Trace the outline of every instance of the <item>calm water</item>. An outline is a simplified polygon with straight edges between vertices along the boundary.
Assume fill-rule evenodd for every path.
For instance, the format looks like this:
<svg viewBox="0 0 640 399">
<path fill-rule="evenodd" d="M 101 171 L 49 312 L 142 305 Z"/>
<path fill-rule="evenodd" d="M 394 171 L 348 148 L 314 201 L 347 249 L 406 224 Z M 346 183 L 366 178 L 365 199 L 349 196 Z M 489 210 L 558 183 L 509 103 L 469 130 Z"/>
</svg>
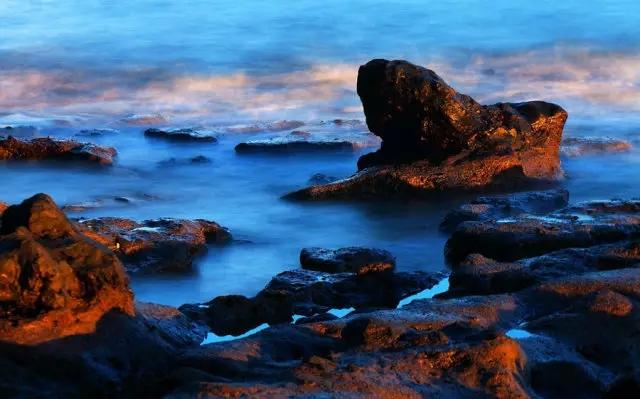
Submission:
<svg viewBox="0 0 640 399">
<path fill-rule="evenodd" d="M 117 166 L 104 170 L 77 166 L 30 163 L 0 164 L 4 201 L 15 202 L 36 192 L 48 192 L 61 204 L 124 196 L 140 199 L 132 204 L 112 204 L 76 216 L 121 216 L 141 219 L 156 217 L 210 218 L 230 228 L 238 241 L 225 248 L 213 248 L 199 260 L 194 275 L 134 279 L 133 283 L 138 299 L 171 304 L 206 300 L 224 293 L 254 294 L 277 272 L 297 266 L 298 251 L 305 246 L 375 245 L 394 252 L 402 270 L 443 270 L 442 246 L 446 238 L 436 230 L 442 214 L 464 198 L 419 202 L 298 204 L 282 201 L 279 196 L 304 185 L 315 172 L 343 178 L 353 172 L 358 154 L 267 156 L 236 156 L 232 147 L 239 141 L 276 134 L 255 129 L 250 133 L 238 133 L 235 128 L 285 119 L 305 122 L 301 129 L 334 135 L 363 131 L 362 125 L 338 126 L 321 122 L 337 118 L 363 120 L 362 111 L 354 88 L 358 65 L 376 57 L 405 58 L 431 67 L 458 89 L 484 102 L 544 99 L 562 104 L 571 114 L 565 135 L 620 137 L 640 146 L 640 1 L 539 1 L 535 3 L 510 1 L 370 1 L 193 1 L 188 4 L 170 1 L 5 1 L 0 2 L 0 125 L 36 126 L 35 135 L 73 136 L 85 128 L 111 128 L 118 132 L 81 139 L 114 146 L 120 151 Z M 638 196 L 640 154 L 634 149 L 630 153 L 563 160 L 568 179 L 561 184 L 569 189 L 573 200 Z M 197 126 L 220 133 L 219 144 L 170 144 L 142 137 L 141 116 L 159 126 Z M 200 154 L 211 158 L 213 163 L 192 165 L 181 161 Z M 171 157 L 179 161 L 172 166 L 161 162 Z"/>
</svg>

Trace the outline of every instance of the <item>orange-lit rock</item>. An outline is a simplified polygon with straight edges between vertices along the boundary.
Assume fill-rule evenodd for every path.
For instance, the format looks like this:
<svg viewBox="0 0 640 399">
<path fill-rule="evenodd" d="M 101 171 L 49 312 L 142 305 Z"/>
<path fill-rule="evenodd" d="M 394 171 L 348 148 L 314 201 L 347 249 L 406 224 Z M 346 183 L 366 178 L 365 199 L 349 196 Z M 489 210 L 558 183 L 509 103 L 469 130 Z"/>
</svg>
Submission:
<svg viewBox="0 0 640 399">
<path fill-rule="evenodd" d="M 21 140 L 10 136 L 7 138 L 0 138 L 0 160 L 58 160 L 85 161 L 107 166 L 112 164 L 117 153 L 115 149 L 110 147 L 101 147 L 88 143 L 81 143 L 71 140 L 57 140 L 49 138 L 36 138 L 29 140 Z"/>
</svg>

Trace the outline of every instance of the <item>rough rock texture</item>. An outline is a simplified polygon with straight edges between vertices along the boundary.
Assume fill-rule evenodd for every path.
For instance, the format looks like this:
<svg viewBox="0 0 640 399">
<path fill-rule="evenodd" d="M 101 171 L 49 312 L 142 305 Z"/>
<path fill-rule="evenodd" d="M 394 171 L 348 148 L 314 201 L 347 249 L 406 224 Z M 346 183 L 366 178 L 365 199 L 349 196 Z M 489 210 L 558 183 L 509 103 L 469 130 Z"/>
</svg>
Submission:
<svg viewBox="0 0 640 399">
<path fill-rule="evenodd" d="M 458 93 L 448 85 L 433 71 L 402 61 L 374 60 L 360 67 L 358 78 L 358 93 L 362 101 L 369 130 L 383 139 L 380 151 L 362 156 L 358 162 L 360 172 L 349 178 L 329 185 L 311 187 L 291 194 L 290 198 L 305 199 L 344 198 L 398 195 L 414 195 L 427 192 L 457 189 L 471 189 L 487 186 L 520 186 L 526 183 L 555 180 L 562 175 L 558 152 L 567 113 L 557 105 L 540 101 L 521 103 L 501 103 L 483 106 L 468 96 Z"/>
<path fill-rule="evenodd" d="M 129 273 L 151 273 L 167 271 L 191 271 L 193 261 L 198 254 L 205 250 L 207 243 L 225 243 L 231 240 L 231 236 L 227 229 L 214 222 L 199 219 L 195 220 L 167 219 L 147 220 L 139 223 L 129 219 L 105 217 L 101 218 L 79 220 L 78 225 L 83 233 L 111 249 L 120 257 Z"/>
<path fill-rule="evenodd" d="M 0 227 L 0 341 L 12 343 L 33 345 L 69 335 L 93 332 L 99 320 L 109 311 L 118 310 L 126 314 L 133 314 L 133 296 L 128 286 L 128 279 L 119 260 L 112 252 L 81 234 L 49 197 L 43 194 L 39 194 L 17 205 L 10 206 L 3 212 Z"/>
<path fill-rule="evenodd" d="M 477 253 L 499 261 L 511 261 L 540 255 L 556 250 L 567 248 L 582 248 L 640 237 L 640 200 L 630 201 L 596 201 L 567 207 L 543 217 L 524 215 L 510 219 L 462 223 L 447 242 L 445 249 L 445 254 L 449 262 L 455 264 L 465 259 L 467 255 Z"/>
<path fill-rule="evenodd" d="M 6 210 L 9 205 L 5 203 L 1 202 L 0 203 L 0 217 L 5 210 Z"/>
<path fill-rule="evenodd" d="M 585 155 L 594 154 L 624 152 L 630 150 L 632 147 L 631 143 L 624 140 L 606 137 L 573 137 L 564 139 L 561 144 L 560 153 L 565 156 L 574 157 Z"/>
<path fill-rule="evenodd" d="M 115 157 L 117 153 L 115 149 L 110 147 L 101 147 L 88 143 L 81 143 L 71 140 L 57 140 L 49 138 L 36 138 L 29 140 L 21 140 L 10 136 L 6 138 L 0 138 L 0 160 L 60 160 L 87 161 L 96 163 L 100 165 L 112 165 Z"/>
<path fill-rule="evenodd" d="M 447 232 L 453 232 L 462 222 L 469 221 L 478 221 L 503 219 L 525 214 L 541 215 L 568 206 L 569 194 L 568 190 L 558 189 L 553 190 L 521 192 L 521 193 L 486 196 L 479 197 L 467 204 L 464 204 L 446 214 L 444 219 L 440 225 L 440 229 Z"/>
<path fill-rule="evenodd" d="M 363 275 L 357 275 L 353 273 L 329 273 L 306 270 L 292 270 L 283 272 L 274 277 L 265 288 L 252 298 L 236 295 L 222 296 L 202 305 L 184 305 L 179 309 L 191 317 L 207 323 L 213 332 L 219 335 L 239 335 L 264 323 L 275 324 L 289 322 L 294 314 L 309 316 L 326 312 L 333 308 L 343 309 L 348 308 L 362 309 L 381 308 L 394 308 L 400 300 L 435 285 L 438 281 L 438 275 L 419 272 L 407 273 L 371 273 Z"/>
<path fill-rule="evenodd" d="M 158 138 L 173 141 L 216 142 L 217 138 L 213 134 L 200 132 L 194 129 L 187 128 L 179 129 L 163 129 L 152 128 L 145 130 L 144 135 L 148 137 Z"/>
<path fill-rule="evenodd" d="M 361 275 L 369 273 L 384 272 L 395 270 L 395 257 L 387 251 L 373 248 L 357 247 L 347 247 L 334 250 L 315 247 L 301 249 L 300 258 L 300 263 L 303 269 L 320 271 L 332 273 L 341 273 L 346 272 Z"/>
<path fill-rule="evenodd" d="M 190 347 L 197 347 L 206 335 L 206 331 L 174 308 L 154 304 L 136 303 L 134 317 L 118 312 L 109 312 L 100 319 L 95 331 L 88 334 L 70 336 L 34 346 L 25 346 L 0 343 L 0 366 L 3 371 L 0 377 L 0 391 L 4 398 L 57 398 L 158 397 L 166 389 L 160 383 L 175 366 L 175 358 L 179 352 Z"/>
</svg>

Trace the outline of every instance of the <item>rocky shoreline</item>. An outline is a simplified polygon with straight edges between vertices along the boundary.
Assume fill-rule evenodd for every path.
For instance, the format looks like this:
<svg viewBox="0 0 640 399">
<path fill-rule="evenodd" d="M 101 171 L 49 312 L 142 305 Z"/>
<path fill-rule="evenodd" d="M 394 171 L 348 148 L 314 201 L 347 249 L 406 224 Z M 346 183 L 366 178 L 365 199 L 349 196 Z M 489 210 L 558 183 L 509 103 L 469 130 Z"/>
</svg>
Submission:
<svg viewBox="0 0 640 399">
<path fill-rule="evenodd" d="M 509 398 L 566 397 L 623 398 L 640 396 L 640 199 L 570 203 L 566 189 L 509 192 L 561 179 L 560 149 L 567 113 L 557 105 L 540 101 L 483 105 L 451 88 L 435 72 L 403 61 L 374 60 L 360 68 L 357 87 L 370 131 L 382 139 L 380 150 L 361 156 L 355 176 L 317 184 L 286 196 L 293 199 L 359 199 L 403 196 L 422 197 L 425 193 L 499 189 L 508 193 L 481 196 L 448 212 L 439 227 L 449 238 L 443 250 L 449 268 L 446 272 L 400 271 L 395 256 L 386 250 L 366 247 L 300 248 L 299 267 L 279 273 L 255 296 L 227 295 L 177 308 L 136 301 L 129 282 L 143 273 L 189 273 L 201 252 L 233 240 L 230 230 L 211 220 L 161 219 L 140 221 L 116 217 L 70 219 L 47 194 L 39 194 L 11 206 L 0 203 L 0 387 L 3 397 L 254 397 Z M 9 161 L 38 160 L 88 161 L 102 165 L 112 165 L 116 150 L 87 144 L 46 138 L 27 139 L 0 138 L 0 158 Z M 353 151 L 355 141 L 318 141 L 299 132 L 278 138 L 242 143 L 238 152 Z M 217 136 L 192 129 L 147 129 L 144 135 L 160 140 L 214 143 Z M 592 139 L 565 141 L 570 156 L 597 151 L 624 151 L 626 144 Z M 282 131 L 302 125 L 288 122 L 271 128 Z"/>
</svg>

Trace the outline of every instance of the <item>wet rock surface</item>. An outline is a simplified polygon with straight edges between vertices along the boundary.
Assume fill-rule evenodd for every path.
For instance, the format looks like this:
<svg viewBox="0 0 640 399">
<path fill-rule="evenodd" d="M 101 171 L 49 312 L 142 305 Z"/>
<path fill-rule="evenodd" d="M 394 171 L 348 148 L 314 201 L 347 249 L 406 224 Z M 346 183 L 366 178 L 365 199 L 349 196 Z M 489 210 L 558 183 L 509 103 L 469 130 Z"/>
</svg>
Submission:
<svg viewBox="0 0 640 399">
<path fill-rule="evenodd" d="M 239 335 L 264 323 L 274 324 L 291 322 L 291 318 L 294 314 L 308 316 L 325 313 L 334 308 L 340 309 L 351 308 L 359 309 L 394 308 L 400 300 L 435 285 L 438 281 L 438 275 L 420 272 L 386 273 L 372 273 L 361 275 L 353 273 L 330 273 L 307 270 L 292 270 L 283 272 L 274 277 L 261 292 L 252 298 L 236 295 L 220 296 L 205 304 L 184 305 L 179 309 L 191 317 L 204 322 L 218 335 Z"/>
<path fill-rule="evenodd" d="M 355 273 L 359 275 L 370 273 L 376 273 L 393 271 L 396 265 L 395 258 L 390 252 L 383 250 L 373 248 L 357 247 L 347 247 L 333 250 L 329 249 L 314 247 L 301 249 L 300 258 L 300 263 L 303 269 L 320 271 L 331 273 Z"/>
<path fill-rule="evenodd" d="M 268 139 L 254 140 L 240 143 L 235 147 L 235 151 L 239 153 L 255 153 L 259 152 L 276 153 L 313 152 L 317 151 L 321 152 L 334 151 L 353 151 L 357 145 L 349 141 L 337 139 L 322 139 L 306 138 L 298 136 L 291 136 Z"/>
<path fill-rule="evenodd" d="M 476 221 L 504 219 L 524 214 L 542 215 L 566 206 L 569 199 L 569 191 L 562 189 L 556 189 L 552 190 L 521 192 L 521 193 L 484 196 L 479 197 L 467 204 L 464 204 L 446 214 L 440 226 L 441 231 L 451 232 L 457 228 L 462 222 L 469 221 Z"/>
<path fill-rule="evenodd" d="M 567 113 L 557 105 L 540 101 L 521 103 L 500 103 L 493 105 L 481 105 L 468 96 L 459 93 L 449 86 L 433 71 L 402 61 L 373 60 L 360 67 L 358 75 L 358 93 L 362 102 L 369 130 L 383 139 L 380 150 L 363 156 L 358 161 L 359 173 L 337 183 L 307 188 L 292 194 L 290 198 L 313 199 L 367 197 L 402 195 L 415 195 L 426 192 L 461 189 L 465 190 L 488 186 L 520 186 L 538 181 L 556 180 L 562 174 L 558 152 Z"/>
<path fill-rule="evenodd" d="M 133 298 L 123 266 L 112 252 L 81 234 L 49 197 L 43 194 L 39 194 L 17 205 L 10 206 L 2 214 L 0 229 L 0 341 L 12 343 L 33 345 L 70 335 L 93 332 L 97 323 L 108 311 L 117 310 L 125 314 L 133 314 Z"/>
<path fill-rule="evenodd" d="M 195 220 L 167 219 L 147 220 L 139 223 L 129 219 L 105 217 L 79 220 L 78 225 L 83 233 L 111 249 L 121 259 L 129 273 L 183 272 L 192 270 L 192 264 L 197 255 L 206 249 L 208 244 L 222 244 L 231 241 L 231 235 L 227 229 L 214 222 L 200 219 Z"/>
<path fill-rule="evenodd" d="M 560 149 L 560 153 L 565 156 L 574 157 L 585 155 L 623 152 L 628 151 L 633 147 L 628 141 L 606 137 L 571 137 L 563 140 Z"/>
<path fill-rule="evenodd" d="M 85 161 L 107 166 L 112 164 L 117 153 L 115 149 L 110 147 L 102 147 L 88 143 L 81 143 L 71 140 L 60 140 L 48 138 L 37 138 L 29 140 L 18 139 L 10 136 L 6 138 L 0 138 L 0 160 L 54 160 Z"/>
<path fill-rule="evenodd" d="M 217 142 L 217 138 L 213 134 L 199 131 L 195 129 L 188 128 L 176 129 L 165 129 L 151 128 L 144 131 L 144 136 L 149 137 L 163 139 L 171 141 L 184 142 Z"/>
</svg>

